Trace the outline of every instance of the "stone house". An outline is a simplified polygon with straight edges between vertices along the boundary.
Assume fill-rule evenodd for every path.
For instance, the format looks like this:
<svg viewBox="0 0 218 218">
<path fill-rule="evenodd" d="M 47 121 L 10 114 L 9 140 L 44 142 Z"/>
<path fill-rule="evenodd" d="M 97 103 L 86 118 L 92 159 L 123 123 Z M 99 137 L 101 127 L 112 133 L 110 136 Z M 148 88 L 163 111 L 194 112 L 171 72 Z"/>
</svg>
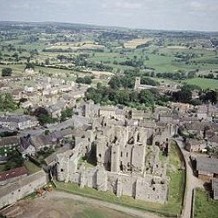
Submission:
<svg viewBox="0 0 218 218">
<path fill-rule="evenodd" d="M 34 117 L 27 115 L 12 115 L 8 116 L 1 116 L 0 119 L 0 125 L 4 127 L 8 128 L 12 130 L 21 130 L 30 128 L 34 127 L 38 125 L 38 120 Z"/>
<path fill-rule="evenodd" d="M 61 115 L 62 110 L 66 109 L 67 105 L 68 104 L 64 101 L 58 101 L 57 103 L 48 107 L 47 109 L 49 113 L 52 117 L 53 118 L 59 118 Z"/>
<path fill-rule="evenodd" d="M 172 102 L 170 105 L 170 107 L 174 110 L 179 111 L 181 113 L 187 113 L 191 108 L 192 110 L 193 106 L 189 104 L 184 103 Z"/>
<path fill-rule="evenodd" d="M 35 147 L 36 151 L 38 151 L 46 147 L 48 148 L 56 146 L 55 145 L 52 141 L 52 137 L 50 135 L 40 134 L 42 135 L 32 136 L 31 135 L 30 141 L 31 145 Z"/>
<path fill-rule="evenodd" d="M 218 200 L 218 179 L 216 178 L 217 179 L 213 179 L 212 182 L 212 188 L 213 198 L 214 200 Z"/>
<path fill-rule="evenodd" d="M 197 113 L 197 117 L 200 121 L 202 119 L 206 120 L 208 116 L 208 106 L 206 105 L 200 105 L 199 107 L 198 105 Z"/>
<path fill-rule="evenodd" d="M 190 139 L 189 140 L 185 142 L 185 149 L 190 152 L 199 152 L 206 148 L 207 145 L 205 141 L 204 140 Z"/>
<path fill-rule="evenodd" d="M 206 182 L 211 182 L 213 178 L 218 178 L 218 159 L 214 158 L 201 157 L 197 157 L 196 160 L 196 166 L 197 176 L 201 179 Z"/>
<path fill-rule="evenodd" d="M 10 183 L 28 175 L 28 170 L 23 166 L 21 167 L 15 168 L 2 172 L 0 172 L 0 186 L 3 185 Z"/>
<path fill-rule="evenodd" d="M 20 178 L 19 181 L 11 183 L 8 184 L 1 187 L 0 192 L 0 208 L 2 208 L 11 204 L 13 204 L 19 200 L 32 193 L 36 190 L 47 184 L 48 180 L 47 176 L 45 172 L 41 170 L 41 171 L 38 172 L 34 174 Z"/>
<path fill-rule="evenodd" d="M 36 148 L 31 144 L 30 140 L 30 136 L 29 135 L 27 136 L 21 137 L 20 140 L 20 146 L 18 147 L 18 151 L 21 153 L 23 158 L 26 158 L 28 156 L 34 156 L 36 152 Z"/>
<path fill-rule="evenodd" d="M 7 156 L 8 152 L 13 151 L 11 150 L 15 150 L 15 149 L 20 143 L 19 138 L 16 136 L 9 136 L 11 137 L 6 137 L 0 138 L 0 156 Z"/>
<path fill-rule="evenodd" d="M 205 126 L 209 123 L 202 122 L 196 121 L 198 122 L 187 122 L 183 124 L 184 127 L 189 134 L 195 135 L 195 136 L 200 138 L 204 138 L 204 134 Z"/>
</svg>

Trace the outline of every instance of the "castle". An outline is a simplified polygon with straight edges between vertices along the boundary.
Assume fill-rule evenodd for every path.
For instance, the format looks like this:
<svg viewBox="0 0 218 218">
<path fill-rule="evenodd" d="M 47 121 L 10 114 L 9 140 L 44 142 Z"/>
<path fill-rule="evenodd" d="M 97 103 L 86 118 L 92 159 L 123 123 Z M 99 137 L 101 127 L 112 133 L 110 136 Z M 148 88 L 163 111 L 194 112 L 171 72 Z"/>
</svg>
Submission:
<svg viewBox="0 0 218 218">
<path fill-rule="evenodd" d="M 137 199 L 162 203 L 167 202 L 168 184 L 168 179 L 166 175 L 167 164 L 160 161 L 159 157 L 160 149 L 155 143 L 168 144 L 168 139 L 174 134 L 176 130 L 173 125 L 158 126 L 155 122 L 142 122 L 130 120 L 122 120 L 111 118 L 111 112 L 106 117 L 99 116 L 93 117 L 89 126 L 79 130 L 75 138 L 75 145 L 74 149 L 56 155 L 56 162 L 57 180 L 64 182 L 70 182 L 77 183 L 81 188 L 85 186 L 102 191 L 111 191 L 119 197 L 123 195 L 130 196 Z M 95 165 L 92 166 L 82 159 L 89 159 L 90 156 L 95 159 Z M 152 145 L 149 145 L 152 138 Z"/>
</svg>

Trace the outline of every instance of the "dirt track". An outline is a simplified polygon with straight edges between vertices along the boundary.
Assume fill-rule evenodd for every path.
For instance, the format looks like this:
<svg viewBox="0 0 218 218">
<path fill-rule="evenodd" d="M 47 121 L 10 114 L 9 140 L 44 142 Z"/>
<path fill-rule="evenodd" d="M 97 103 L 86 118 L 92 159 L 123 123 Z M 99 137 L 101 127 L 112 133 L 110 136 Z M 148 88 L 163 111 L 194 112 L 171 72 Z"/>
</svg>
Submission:
<svg viewBox="0 0 218 218">
<path fill-rule="evenodd" d="M 80 196 L 68 193 L 58 191 L 54 191 L 46 193 L 44 196 L 33 199 L 28 199 L 20 201 L 11 207 L 7 211 L 8 215 L 11 214 L 10 218 L 72 218 L 112 218 L 110 217 L 119 218 L 141 218 L 139 217 L 148 218 L 161 218 L 154 214 L 114 204 Z"/>
</svg>

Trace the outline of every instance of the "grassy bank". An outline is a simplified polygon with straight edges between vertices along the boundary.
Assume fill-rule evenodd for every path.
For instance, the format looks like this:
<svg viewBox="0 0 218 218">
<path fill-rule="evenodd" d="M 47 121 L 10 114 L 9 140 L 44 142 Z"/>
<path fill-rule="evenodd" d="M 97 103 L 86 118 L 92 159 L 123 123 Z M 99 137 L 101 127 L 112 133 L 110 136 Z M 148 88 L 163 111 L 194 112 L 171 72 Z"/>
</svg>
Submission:
<svg viewBox="0 0 218 218">
<path fill-rule="evenodd" d="M 213 218 L 217 218 L 218 216 L 218 201 L 213 200 L 205 190 L 200 189 L 196 189 L 195 203 L 195 207 L 194 216 L 196 218 L 206 218 L 204 217 Z"/>
<path fill-rule="evenodd" d="M 186 83 L 192 85 L 196 85 L 202 88 L 203 89 L 217 89 L 218 85 L 218 80 L 213 79 L 199 78 L 195 78 L 187 80 L 183 81 L 186 82 Z"/>
</svg>

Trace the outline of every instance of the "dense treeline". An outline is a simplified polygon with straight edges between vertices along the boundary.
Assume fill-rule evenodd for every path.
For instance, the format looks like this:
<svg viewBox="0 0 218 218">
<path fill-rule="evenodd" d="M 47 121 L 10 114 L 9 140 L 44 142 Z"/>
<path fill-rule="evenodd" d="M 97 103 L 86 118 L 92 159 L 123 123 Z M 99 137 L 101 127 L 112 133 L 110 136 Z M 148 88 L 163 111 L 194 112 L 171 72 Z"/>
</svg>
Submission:
<svg viewBox="0 0 218 218">
<path fill-rule="evenodd" d="M 129 73 L 131 74 L 126 73 L 125 75 L 117 75 L 113 76 L 109 82 L 110 87 L 114 89 L 123 88 L 134 88 L 135 80 L 135 76 L 136 78 L 137 73 Z M 148 77 L 144 76 L 142 76 L 141 79 L 141 84 L 149 85 L 154 86 L 158 86 L 159 84 L 160 83 Z"/>
<path fill-rule="evenodd" d="M 77 83 L 87 84 L 91 84 L 92 82 L 92 78 L 90 76 L 86 76 L 84 77 L 78 77 L 76 80 Z"/>
<path fill-rule="evenodd" d="M 155 104 L 159 104 L 161 105 L 165 104 L 168 100 L 168 96 L 160 96 L 158 92 L 155 90 L 142 90 L 139 92 L 135 91 L 131 89 L 120 89 L 111 87 L 107 87 L 103 86 L 99 84 L 98 83 L 97 88 L 89 88 L 86 93 L 86 98 L 87 100 L 92 99 L 95 103 L 99 103 L 103 105 L 115 105 L 119 104 L 140 109 L 145 109 L 146 107 L 150 107 L 152 108 Z"/>
</svg>

